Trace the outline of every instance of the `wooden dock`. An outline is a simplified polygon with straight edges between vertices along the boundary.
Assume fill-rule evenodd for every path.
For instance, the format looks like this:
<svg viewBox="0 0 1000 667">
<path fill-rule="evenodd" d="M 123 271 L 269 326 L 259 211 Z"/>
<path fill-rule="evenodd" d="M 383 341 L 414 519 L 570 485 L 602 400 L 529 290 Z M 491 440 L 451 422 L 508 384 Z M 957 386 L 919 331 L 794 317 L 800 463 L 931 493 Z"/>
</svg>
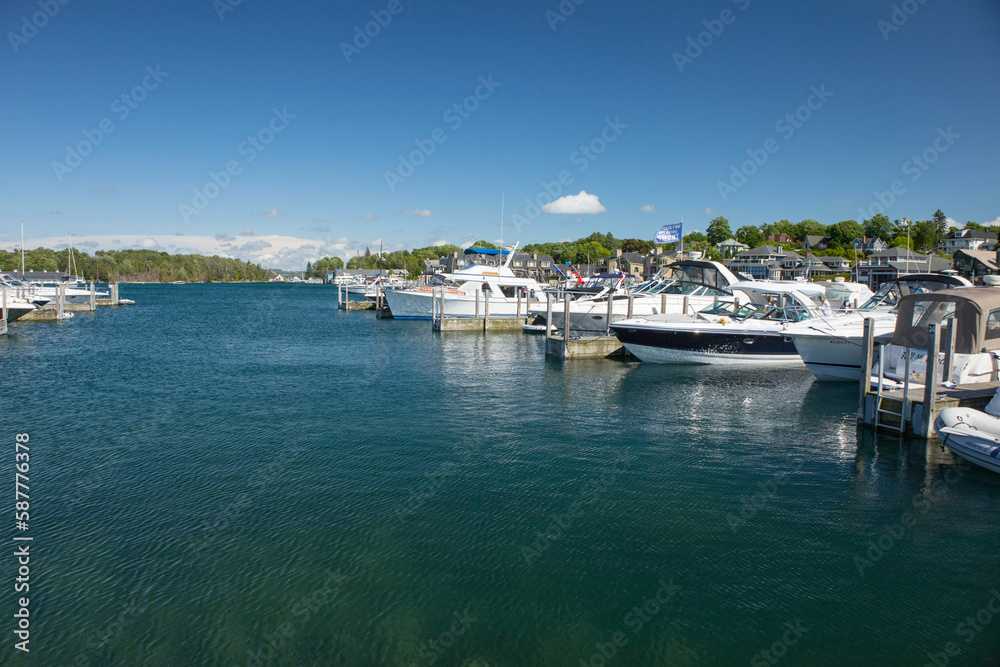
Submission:
<svg viewBox="0 0 1000 667">
<path fill-rule="evenodd" d="M 923 385 L 910 386 L 906 381 L 903 388 L 883 388 L 881 377 L 875 377 L 872 372 L 877 357 L 872 334 L 872 319 L 866 318 L 863 344 L 864 352 L 859 392 L 858 423 L 881 431 L 887 431 L 910 437 L 935 441 L 937 434 L 933 427 L 934 421 L 942 410 L 952 407 L 966 407 L 981 409 L 989 402 L 1000 387 L 1000 382 L 979 383 L 947 387 L 940 383 L 937 363 L 928 363 Z M 929 341 L 926 349 L 927 359 L 939 359 L 939 350 L 945 353 L 943 369 L 951 369 L 954 353 L 954 318 L 949 318 L 943 327 L 931 323 L 929 330 Z M 944 337 L 942 346 L 942 328 Z"/>
<path fill-rule="evenodd" d="M 621 359 L 632 357 L 616 336 L 571 336 L 568 340 L 562 335 L 550 334 L 546 339 L 546 355 L 564 359 L 596 359 L 600 358 Z"/>
<path fill-rule="evenodd" d="M 498 317 L 489 318 L 485 317 L 478 318 L 440 317 L 432 320 L 432 330 L 439 332 L 523 332 L 523 326 L 534 318 Z"/>
</svg>

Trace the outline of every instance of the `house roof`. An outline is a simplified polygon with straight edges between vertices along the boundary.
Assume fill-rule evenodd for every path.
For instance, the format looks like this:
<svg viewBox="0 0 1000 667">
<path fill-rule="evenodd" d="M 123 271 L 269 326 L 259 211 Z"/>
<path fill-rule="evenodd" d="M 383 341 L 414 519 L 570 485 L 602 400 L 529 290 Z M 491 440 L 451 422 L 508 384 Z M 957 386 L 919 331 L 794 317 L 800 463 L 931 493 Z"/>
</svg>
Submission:
<svg viewBox="0 0 1000 667">
<path fill-rule="evenodd" d="M 870 257 L 901 257 L 905 258 L 909 256 L 911 260 L 923 260 L 928 256 L 899 247 L 895 247 L 893 248 L 888 248 L 882 251 L 875 253 Z"/>
<path fill-rule="evenodd" d="M 849 261 L 844 258 L 837 256 L 827 256 L 821 259 L 825 263 L 844 263 Z"/>
<path fill-rule="evenodd" d="M 784 249 L 779 246 L 767 245 L 762 245 L 738 254 L 736 258 L 751 256 L 762 256 L 779 255 L 783 256 L 791 254 L 798 256 L 796 253 Z"/>
<path fill-rule="evenodd" d="M 808 245 L 817 245 L 831 240 L 831 237 L 827 236 L 819 235 L 805 235 L 805 243 Z"/>
<path fill-rule="evenodd" d="M 861 244 L 862 245 L 873 245 L 879 243 L 886 246 L 886 243 L 877 237 L 857 237 L 852 240 L 852 244 L 855 245 Z"/>
<path fill-rule="evenodd" d="M 716 247 L 740 247 L 749 248 L 749 246 L 736 240 L 732 238 L 729 238 L 717 244 L 716 243 Z"/>
<path fill-rule="evenodd" d="M 958 249 L 953 256 L 957 259 L 959 255 L 964 255 L 994 270 L 1000 270 L 1000 266 L 997 262 L 997 254 L 992 251 Z"/>
<path fill-rule="evenodd" d="M 960 229 L 949 234 L 946 238 L 953 239 L 963 238 L 970 239 L 981 239 L 994 242 L 998 240 L 997 234 L 990 232 L 983 232 L 978 230 Z"/>
</svg>

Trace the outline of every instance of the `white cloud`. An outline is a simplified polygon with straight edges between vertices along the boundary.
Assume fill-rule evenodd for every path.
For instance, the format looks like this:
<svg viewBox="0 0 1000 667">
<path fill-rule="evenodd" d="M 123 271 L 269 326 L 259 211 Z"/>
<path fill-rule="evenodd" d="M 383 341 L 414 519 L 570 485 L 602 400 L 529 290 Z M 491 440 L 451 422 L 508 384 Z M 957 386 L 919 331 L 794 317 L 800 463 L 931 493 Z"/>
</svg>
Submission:
<svg viewBox="0 0 1000 667">
<path fill-rule="evenodd" d="M 714 215 L 718 214 L 718 210 L 708 207 L 703 212 L 704 215 Z"/>
<path fill-rule="evenodd" d="M 947 216 L 946 221 L 949 227 L 953 227 L 964 228 L 964 223 L 960 223 L 953 218 Z M 987 225 L 990 223 L 986 223 Z"/>
<path fill-rule="evenodd" d="M 998 216 L 998 217 L 990 221 L 984 222 L 983 225 L 986 226 L 1000 226 L 1000 216 Z M 950 222 L 951 218 L 949 218 Z"/>
<path fill-rule="evenodd" d="M 111 186 L 112 187 L 100 187 L 98 188 L 100 192 L 107 193 L 109 194 L 114 192 L 115 191 L 115 187 Z"/>
<path fill-rule="evenodd" d="M 845 203 L 849 204 L 853 201 L 849 198 L 835 198 L 835 202 L 841 203 Z"/>
<path fill-rule="evenodd" d="M 432 245 L 435 247 L 442 247 L 440 246 L 450 245 L 449 241 L 442 239 L 440 240 L 434 241 Z"/>
<path fill-rule="evenodd" d="M 284 214 L 276 209 L 272 209 L 267 211 L 261 212 L 259 215 L 263 217 L 276 218 Z"/>
<path fill-rule="evenodd" d="M 426 210 L 414 209 L 416 210 L 408 211 L 404 210 L 399 212 L 401 214 L 416 217 L 426 218 L 431 217 L 432 214 L 430 210 Z"/>
<path fill-rule="evenodd" d="M 646 213 L 655 213 L 659 212 L 655 205 L 649 204 L 651 205 L 645 205 L 640 208 L 640 211 Z"/>
<path fill-rule="evenodd" d="M 542 207 L 543 212 L 554 214 L 595 214 L 602 213 L 608 210 L 601 204 L 597 195 L 590 194 L 583 190 L 579 194 L 562 197 Z"/>
<path fill-rule="evenodd" d="M 254 232 L 253 228 L 245 228 L 243 229 L 242 229 L 240 234 L 243 236 L 254 236 Z"/>
<path fill-rule="evenodd" d="M 151 249 L 157 247 L 157 242 L 155 238 L 149 237 L 144 237 L 136 240 L 134 244 L 137 248 L 146 249 Z"/>
<path fill-rule="evenodd" d="M 379 216 L 373 213 L 368 213 L 359 217 L 361 218 L 359 219 L 366 220 L 375 220 L 379 219 Z"/>
</svg>

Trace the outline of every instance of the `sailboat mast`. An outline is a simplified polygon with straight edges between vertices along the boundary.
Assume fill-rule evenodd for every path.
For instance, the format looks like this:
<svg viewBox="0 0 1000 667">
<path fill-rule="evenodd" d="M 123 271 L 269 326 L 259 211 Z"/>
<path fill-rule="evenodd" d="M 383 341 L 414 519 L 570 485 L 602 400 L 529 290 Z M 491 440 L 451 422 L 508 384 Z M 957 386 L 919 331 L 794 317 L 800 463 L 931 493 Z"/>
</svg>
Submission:
<svg viewBox="0 0 1000 667">
<path fill-rule="evenodd" d="M 502 193 L 501 217 L 500 224 L 500 239 L 501 259 L 502 257 L 502 252 L 504 248 L 503 241 L 503 231 L 504 213 L 505 193 Z"/>
<path fill-rule="evenodd" d="M 21 279 L 24 280 L 25 267 L 24 252 L 24 245 L 23 224 L 23 220 L 21 223 Z"/>
</svg>

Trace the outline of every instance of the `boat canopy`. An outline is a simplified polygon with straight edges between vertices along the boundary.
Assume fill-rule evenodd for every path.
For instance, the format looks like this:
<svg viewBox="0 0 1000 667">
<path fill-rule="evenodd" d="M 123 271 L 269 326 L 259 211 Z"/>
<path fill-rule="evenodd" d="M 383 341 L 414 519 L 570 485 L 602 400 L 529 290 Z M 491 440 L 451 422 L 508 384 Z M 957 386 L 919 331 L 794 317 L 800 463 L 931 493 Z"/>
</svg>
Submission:
<svg viewBox="0 0 1000 667">
<path fill-rule="evenodd" d="M 511 254 L 509 250 L 505 250 L 475 248 L 469 248 L 464 251 L 466 255 L 474 254 L 490 256 L 505 255 Z"/>
<path fill-rule="evenodd" d="M 699 284 L 724 292 L 730 292 L 732 284 L 746 278 L 734 273 L 722 264 L 710 261 L 687 260 L 670 264 L 662 270 L 659 276 L 660 280 L 674 280 L 679 282 Z"/>
<path fill-rule="evenodd" d="M 903 296 L 899 302 L 897 319 L 892 344 L 909 348 L 926 348 L 929 338 L 929 325 L 934 324 L 942 325 L 947 318 L 954 316 L 956 325 L 955 352 L 962 354 L 972 354 L 993 350 L 1000 350 L 1000 288 L 978 287 L 964 287 L 954 289 Z"/>
</svg>

